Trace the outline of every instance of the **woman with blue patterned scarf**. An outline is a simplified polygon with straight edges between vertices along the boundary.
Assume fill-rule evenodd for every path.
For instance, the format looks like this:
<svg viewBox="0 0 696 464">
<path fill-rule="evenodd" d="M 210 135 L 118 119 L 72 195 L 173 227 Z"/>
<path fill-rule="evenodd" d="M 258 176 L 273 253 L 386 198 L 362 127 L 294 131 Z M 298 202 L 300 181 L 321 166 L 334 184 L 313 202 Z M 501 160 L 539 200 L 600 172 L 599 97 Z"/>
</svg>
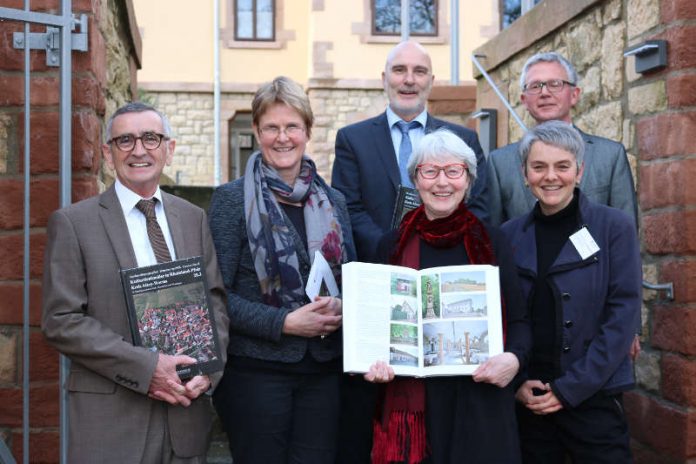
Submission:
<svg viewBox="0 0 696 464">
<path fill-rule="evenodd" d="M 210 210 L 210 225 L 228 297 L 228 312 L 230 319 L 230 340 L 227 363 L 222 381 L 214 393 L 214 403 L 229 439 L 230 448 L 235 464 L 256 463 L 332 463 L 335 455 L 338 427 L 341 363 L 341 299 L 322 295 L 311 301 L 304 292 L 315 253 L 321 251 L 340 287 L 341 265 L 356 258 L 345 200 L 339 192 L 329 187 L 318 174 L 314 163 L 304 152 L 311 133 L 313 115 L 307 96 L 298 84 L 285 77 L 278 77 L 258 90 L 252 103 L 253 127 L 260 149 L 249 158 L 243 177 L 219 187 L 213 195 Z"/>
</svg>

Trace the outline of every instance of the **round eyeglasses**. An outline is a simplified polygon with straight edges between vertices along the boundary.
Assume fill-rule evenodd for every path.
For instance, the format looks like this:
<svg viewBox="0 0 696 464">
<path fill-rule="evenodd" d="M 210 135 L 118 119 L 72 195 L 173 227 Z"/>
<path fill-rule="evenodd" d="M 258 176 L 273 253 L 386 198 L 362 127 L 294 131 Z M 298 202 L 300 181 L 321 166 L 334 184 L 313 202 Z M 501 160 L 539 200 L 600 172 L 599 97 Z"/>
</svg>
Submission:
<svg viewBox="0 0 696 464">
<path fill-rule="evenodd" d="M 107 142 L 107 144 L 115 144 L 118 149 L 122 151 L 130 151 L 134 149 L 138 140 L 140 140 L 144 148 L 148 150 L 153 150 L 160 147 L 162 140 L 169 139 L 165 135 L 153 132 L 145 132 L 139 137 L 137 137 L 133 134 L 125 134 L 120 136 L 114 137 Z"/>
<path fill-rule="evenodd" d="M 546 87 L 549 92 L 554 94 L 558 93 L 562 91 L 565 85 L 573 87 L 576 84 L 560 79 L 552 79 L 545 81 L 535 81 L 525 85 L 523 90 L 526 94 L 535 95 L 541 94 L 544 87 Z"/>
<path fill-rule="evenodd" d="M 464 163 L 449 164 L 442 166 L 426 163 L 417 165 L 416 169 L 423 179 L 434 179 L 438 177 L 441 171 L 444 172 L 446 177 L 452 179 L 456 179 L 461 178 L 464 173 L 467 172 L 467 168 Z"/>
</svg>

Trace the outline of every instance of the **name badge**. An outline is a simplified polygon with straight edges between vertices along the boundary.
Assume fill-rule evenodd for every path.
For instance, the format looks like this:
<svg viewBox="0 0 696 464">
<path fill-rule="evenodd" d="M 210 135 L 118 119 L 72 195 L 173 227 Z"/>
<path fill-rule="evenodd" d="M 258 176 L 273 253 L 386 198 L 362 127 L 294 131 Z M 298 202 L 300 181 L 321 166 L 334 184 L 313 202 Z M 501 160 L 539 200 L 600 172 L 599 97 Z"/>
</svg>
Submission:
<svg viewBox="0 0 696 464">
<path fill-rule="evenodd" d="M 591 256 L 600 250 L 599 246 L 597 244 L 585 226 L 582 229 L 570 236 L 570 239 L 583 260 Z"/>
</svg>

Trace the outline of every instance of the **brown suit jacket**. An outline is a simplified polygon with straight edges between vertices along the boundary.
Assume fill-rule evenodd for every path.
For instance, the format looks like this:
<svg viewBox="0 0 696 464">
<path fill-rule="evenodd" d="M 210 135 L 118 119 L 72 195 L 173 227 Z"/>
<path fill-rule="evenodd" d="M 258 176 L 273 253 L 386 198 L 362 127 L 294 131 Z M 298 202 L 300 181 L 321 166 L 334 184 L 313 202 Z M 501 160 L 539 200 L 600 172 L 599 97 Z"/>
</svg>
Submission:
<svg viewBox="0 0 696 464">
<path fill-rule="evenodd" d="M 148 398 L 147 392 L 157 361 L 157 354 L 132 345 L 125 300 L 118 270 L 137 266 L 125 219 L 115 191 L 112 186 L 105 193 L 54 212 L 49 219 L 47 244 L 44 267 L 42 328 L 48 342 L 72 360 L 67 387 L 69 395 L 69 463 L 138 463 L 143 454 L 152 408 L 163 408 L 166 417 L 174 451 L 178 457 L 205 455 L 212 418 L 210 397 L 204 394 L 188 407 L 173 406 Z M 179 198 L 163 193 L 163 204 L 178 259 L 203 255 L 223 356 L 226 352 L 228 337 L 228 324 L 224 290 L 205 214 L 201 209 Z M 218 373 L 210 378 L 215 386 L 222 373 Z"/>
</svg>

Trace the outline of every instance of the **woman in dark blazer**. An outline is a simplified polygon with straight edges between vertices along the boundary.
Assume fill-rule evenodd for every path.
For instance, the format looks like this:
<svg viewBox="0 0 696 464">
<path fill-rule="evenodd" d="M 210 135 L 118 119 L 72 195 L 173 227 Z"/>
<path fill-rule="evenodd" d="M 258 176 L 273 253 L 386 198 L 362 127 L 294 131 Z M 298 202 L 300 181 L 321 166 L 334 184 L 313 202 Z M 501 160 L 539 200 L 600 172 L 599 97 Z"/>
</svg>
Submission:
<svg viewBox="0 0 696 464">
<path fill-rule="evenodd" d="M 382 362 L 376 363 L 365 376 L 366 380 L 386 384 L 375 419 L 372 456 L 372 463 L 395 462 L 449 464 L 462 463 L 513 464 L 521 461 L 515 416 L 514 390 L 511 383 L 521 366 L 525 366 L 528 350 L 531 344 L 529 327 L 509 246 L 497 229 L 486 226 L 466 208 L 466 198 L 476 178 L 476 159 L 473 150 L 452 132 L 442 129 L 424 136 L 408 163 L 409 174 L 420 195 L 423 204 L 405 216 L 398 230 L 384 236 L 379 243 L 381 261 L 419 269 L 442 266 L 472 264 L 492 264 L 499 267 L 503 312 L 504 353 L 492 357 L 478 367 L 472 376 L 458 376 L 422 379 L 394 378 L 393 369 Z"/>
<path fill-rule="evenodd" d="M 339 285 L 341 264 L 356 258 L 344 197 L 323 181 L 305 150 L 311 132 L 313 117 L 308 98 L 300 86 L 287 78 L 280 77 L 258 89 L 252 104 L 253 128 L 261 148 L 248 161 L 244 177 L 224 185 L 214 192 L 210 209 L 210 225 L 229 301 L 230 341 L 224 377 L 214 394 L 214 403 L 229 437 L 230 447 L 235 464 L 278 463 L 332 463 L 335 455 L 339 410 L 339 385 L 341 369 L 341 299 L 322 295 L 311 302 L 304 292 L 310 269 L 317 251 L 322 253 Z"/>
<path fill-rule="evenodd" d="M 639 244 L 633 220 L 625 212 L 591 202 L 577 187 L 582 176 L 584 143 L 578 131 L 566 123 L 551 121 L 535 127 L 524 136 L 519 148 L 527 184 L 538 202 L 529 214 L 505 223 L 501 228 L 514 248 L 514 256 L 526 300 L 530 307 L 534 344 L 528 369 L 522 372 L 522 383 L 516 394 L 519 403 L 518 417 L 524 462 L 537 464 L 563 462 L 567 453 L 574 463 L 631 463 L 628 431 L 622 404 L 622 392 L 631 388 L 634 382 L 629 350 L 638 324 L 641 304 L 641 265 Z"/>
</svg>

